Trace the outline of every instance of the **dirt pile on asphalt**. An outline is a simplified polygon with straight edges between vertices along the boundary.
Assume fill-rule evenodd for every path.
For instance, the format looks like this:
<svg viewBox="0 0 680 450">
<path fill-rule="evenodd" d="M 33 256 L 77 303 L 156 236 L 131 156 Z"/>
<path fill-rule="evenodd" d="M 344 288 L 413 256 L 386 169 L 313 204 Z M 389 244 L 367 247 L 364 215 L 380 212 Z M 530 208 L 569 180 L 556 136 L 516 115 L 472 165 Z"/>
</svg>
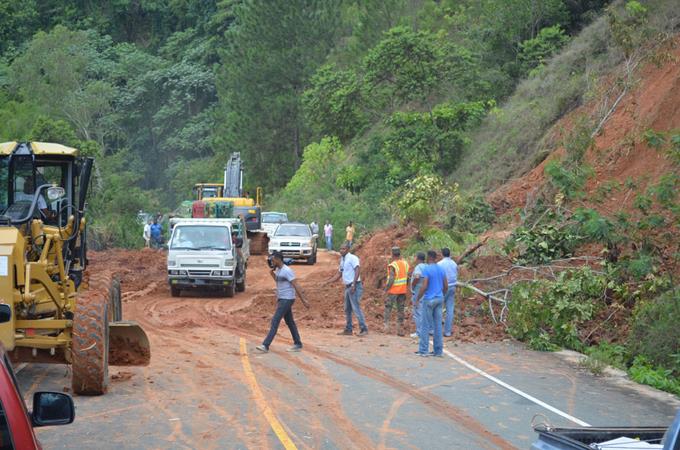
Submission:
<svg viewBox="0 0 680 450">
<path fill-rule="evenodd" d="M 146 248 L 139 250 L 113 249 L 102 251 L 89 251 L 88 256 L 90 266 L 87 268 L 87 272 L 92 273 L 111 270 L 120 279 L 122 291 L 141 291 L 150 286 L 153 281 L 157 283 L 156 288 L 164 289 L 167 276 L 166 253 L 155 249 Z"/>
</svg>

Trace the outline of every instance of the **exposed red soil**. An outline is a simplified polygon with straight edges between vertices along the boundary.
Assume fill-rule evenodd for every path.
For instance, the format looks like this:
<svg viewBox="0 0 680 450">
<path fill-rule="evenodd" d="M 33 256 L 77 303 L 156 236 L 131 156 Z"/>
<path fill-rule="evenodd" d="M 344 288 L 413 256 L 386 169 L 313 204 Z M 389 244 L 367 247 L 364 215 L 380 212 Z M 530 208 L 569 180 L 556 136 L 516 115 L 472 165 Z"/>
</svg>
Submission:
<svg viewBox="0 0 680 450">
<path fill-rule="evenodd" d="M 587 181 L 585 204 L 589 206 L 608 213 L 630 210 L 635 196 L 631 190 L 622 187 L 596 203 L 593 199 L 599 188 L 605 183 L 617 182 L 622 185 L 629 178 L 636 182 L 638 192 L 644 192 L 646 188 L 671 170 L 671 164 L 663 153 L 648 146 L 642 135 L 648 128 L 660 133 L 680 129 L 680 63 L 680 48 L 676 40 L 675 45 L 662 51 L 666 56 L 666 63 L 649 62 L 638 74 L 639 82 L 624 98 L 594 140 L 594 146 L 585 154 L 585 162 L 593 168 L 595 174 Z M 558 147 L 549 157 L 521 177 L 508 183 L 489 195 L 488 199 L 499 213 L 523 207 L 546 181 L 544 173 L 545 166 L 550 159 L 562 157 L 564 149 Z M 583 114 L 591 115 L 597 104 L 591 103 L 579 108 L 557 123 L 549 133 L 555 136 L 554 141 L 558 141 L 563 130 L 571 128 L 574 117 Z"/>
</svg>

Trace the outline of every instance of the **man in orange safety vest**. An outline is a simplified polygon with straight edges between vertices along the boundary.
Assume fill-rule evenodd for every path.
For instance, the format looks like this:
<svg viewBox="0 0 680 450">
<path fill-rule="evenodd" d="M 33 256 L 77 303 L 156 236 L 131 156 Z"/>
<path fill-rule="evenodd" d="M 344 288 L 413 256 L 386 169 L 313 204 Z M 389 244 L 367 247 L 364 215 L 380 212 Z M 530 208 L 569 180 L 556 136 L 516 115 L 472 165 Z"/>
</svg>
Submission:
<svg viewBox="0 0 680 450">
<path fill-rule="evenodd" d="M 392 259 L 387 268 L 387 283 L 385 289 L 388 295 L 385 305 L 384 322 L 384 329 L 385 333 L 389 333 L 390 329 L 390 318 L 392 310 L 396 308 L 397 312 L 397 335 L 404 336 L 403 323 L 404 325 L 404 314 L 406 295 L 408 288 L 408 279 L 409 265 L 401 256 L 399 247 L 394 247 L 391 249 Z"/>
</svg>

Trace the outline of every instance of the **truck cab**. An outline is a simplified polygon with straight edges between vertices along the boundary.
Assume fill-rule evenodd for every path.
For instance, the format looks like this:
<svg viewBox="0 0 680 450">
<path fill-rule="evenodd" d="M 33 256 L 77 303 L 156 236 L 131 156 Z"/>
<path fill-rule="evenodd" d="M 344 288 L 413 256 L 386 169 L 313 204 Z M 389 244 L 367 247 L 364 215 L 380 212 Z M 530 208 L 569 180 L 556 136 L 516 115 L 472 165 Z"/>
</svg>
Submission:
<svg viewBox="0 0 680 450">
<path fill-rule="evenodd" d="M 239 231 L 233 224 L 234 219 L 185 219 L 171 218 L 172 233 L 168 245 L 167 267 L 168 271 L 168 281 L 172 296 L 177 297 L 181 295 L 181 291 L 197 289 L 222 291 L 227 297 L 232 297 L 236 291 L 245 290 L 246 263 L 242 250 L 244 240 L 238 237 Z"/>
</svg>

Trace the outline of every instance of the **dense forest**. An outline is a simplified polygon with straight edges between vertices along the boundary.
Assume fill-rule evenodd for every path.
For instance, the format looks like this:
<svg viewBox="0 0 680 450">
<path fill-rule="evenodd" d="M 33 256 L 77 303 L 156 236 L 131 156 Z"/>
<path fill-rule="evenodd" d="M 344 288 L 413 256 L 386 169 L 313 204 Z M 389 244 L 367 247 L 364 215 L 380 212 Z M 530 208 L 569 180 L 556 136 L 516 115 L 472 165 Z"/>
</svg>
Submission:
<svg viewBox="0 0 680 450">
<path fill-rule="evenodd" d="M 279 194 L 301 166 L 305 149 L 328 162 L 312 175 L 324 180 L 319 189 L 306 189 L 320 200 L 332 198 L 338 211 L 350 204 L 366 205 L 351 214 L 366 228 L 387 220 L 387 209 L 380 204 L 390 191 L 415 175 L 448 174 L 457 166 L 470 139 L 469 134 L 490 110 L 509 96 L 521 79 L 541 71 L 548 59 L 605 8 L 606 1 L 457 0 L 295 1 L 280 2 L 254 1 L 122 0 L 117 2 L 10 0 L 0 6 L 3 29 L 0 39 L 0 140 L 32 139 L 58 141 L 79 147 L 98 157 L 98 192 L 90 210 L 98 219 L 101 232 L 120 245 L 128 240 L 118 220 L 104 227 L 107 217 L 131 216 L 140 209 L 171 209 L 189 196 L 192 183 L 218 179 L 227 154 L 241 150 L 248 166 L 247 184 L 263 186 L 271 202 L 291 207 L 305 220 L 312 214 L 331 214 L 335 220 L 347 219 L 312 202 L 306 211 L 294 207 L 302 203 L 293 186 L 315 184 L 314 178 L 293 180 L 288 197 Z"/>
<path fill-rule="evenodd" d="M 676 0 L 273 0 L 4 0 L 0 10 L 0 140 L 49 140 L 75 146 L 98 159 L 89 210 L 96 245 L 140 246 L 141 229 L 135 218 L 138 210 L 170 212 L 190 196 L 193 183 L 217 181 L 230 152 L 240 151 L 245 160 L 247 189 L 265 188 L 265 209 L 286 211 L 295 220 L 333 220 L 339 237 L 344 224 L 352 219 L 362 235 L 388 223 L 409 222 L 418 230 L 406 254 L 422 248 L 448 246 L 458 254 L 493 227 L 504 237 L 485 249 L 521 265 L 546 264 L 586 252 L 602 267 L 567 271 L 552 280 L 513 286 L 508 332 L 537 349 L 572 348 L 590 353 L 595 370 L 601 361 L 627 369 L 634 379 L 680 394 L 679 330 L 680 294 L 674 277 L 680 272 L 680 211 L 676 197 L 680 187 L 680 131 L 672 127 L 675 115 L 657 123 L 636 115 L 612 143 L 599 142 L 608 122 L 642 81 L 642 68 L 676 64 L 680 14 Z M 601 176 L 618 162 L 646 151 L 660 162 L 624 179 Z M 528 174 L 533 176 L 520 200 L 511 198 L 512 183 Z"/>
</svg>

